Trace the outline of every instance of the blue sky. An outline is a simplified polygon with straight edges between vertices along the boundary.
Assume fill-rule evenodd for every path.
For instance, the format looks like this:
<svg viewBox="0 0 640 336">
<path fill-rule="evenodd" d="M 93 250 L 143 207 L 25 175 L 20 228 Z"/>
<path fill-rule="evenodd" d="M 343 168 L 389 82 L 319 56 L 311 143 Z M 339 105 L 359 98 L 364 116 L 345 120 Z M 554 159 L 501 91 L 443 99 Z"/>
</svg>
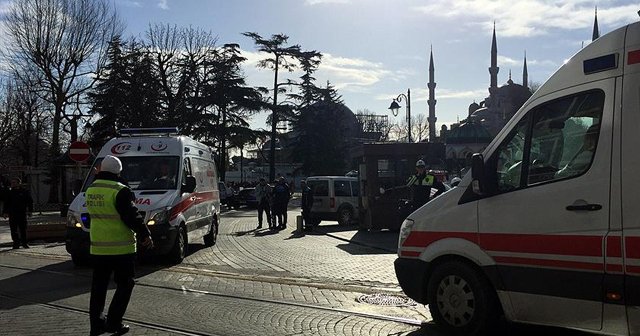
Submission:
<svg viewBox="0 0 640 336">
<path fill-rule="evenodd" d="M 640 3 L 629 1 L 466 0 L 223 0 L 114 0 L 114 4 L 127 26 L 127 35 L 143 36 L 150 23 L 165 23 L 203 28 L 218 36 L 219 43 L 239 43 L 249 61 L 245 69 L 248 82 L 253 85 L 269 86 L 272 81 L 272 71 L 255 69 L 255 62 L 264 55 L 257 54 L 251 40 L 240 34 L 248 31 L 257 32 L 264 37 L 279 33 L 288 34 L 290 44 L 300 44 L 304 50 L 316 50 L 324 54 L 323 63 L 317 75 L 318 83 L 332 82 L 338 89 L 348 107 L 353 111 L 367 109 L 377 114 L 389 114 L 388 107 L 392 98 L 410 88 L 412 92 L 412 115 L 427 114 L 428 53 L 431 45 L 434 53 L 438 126 L 464 118 L 470 103 L 482 100 L 488 95 L 491 35 L 494 20 L 496 27 L 500 71 L 497 79 L 500 85 L 507 82 L 510 69 L 515 83 L 522 82 L 522 61 L 526 49 L 530 81 L 542 83 L 567 59 L 591 39 L 595 5 L 598 7 L 598 19 L 601 34 L 637 20 Z M 253 119 L 255 127 L 265 127 L 263 115 Z M 290 78 L 300 76 L 294 72 Z"/>
</svg>

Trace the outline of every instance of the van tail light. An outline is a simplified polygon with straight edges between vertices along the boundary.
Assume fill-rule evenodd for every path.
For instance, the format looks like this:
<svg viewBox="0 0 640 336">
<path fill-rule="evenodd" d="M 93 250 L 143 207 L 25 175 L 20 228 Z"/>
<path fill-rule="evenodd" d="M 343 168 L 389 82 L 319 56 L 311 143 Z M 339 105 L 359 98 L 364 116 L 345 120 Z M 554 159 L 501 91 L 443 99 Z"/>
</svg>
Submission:
<svg viewBox="0 0 640 336">
<path fill-rule="evenodd" d="M 335 208 L 335 199 L 336 198 L 332 197 L 330 199 L 330 208 Z"/>
</svg>

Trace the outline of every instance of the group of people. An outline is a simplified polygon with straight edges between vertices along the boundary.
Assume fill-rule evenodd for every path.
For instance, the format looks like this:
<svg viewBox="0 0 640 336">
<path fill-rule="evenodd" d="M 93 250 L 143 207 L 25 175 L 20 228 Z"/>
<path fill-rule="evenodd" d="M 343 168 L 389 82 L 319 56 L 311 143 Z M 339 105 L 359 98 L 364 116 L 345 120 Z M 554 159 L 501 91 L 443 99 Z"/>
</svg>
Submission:
<svg viewBox="0 0 640 336">
<path fill-rule="evenodd" d="M 29 248 L 27 237 L 27 217 L 32 215 L 33 210 L 33 200 L 29 191 L 23 187 L 22 182 L 20 178 L 15 177 L 10 179 L 10 184 L 7 188 L 3 182 L 0 188 L 0 202 L 2 205 L 2 216 L 9 219 L 10 228 L 13 245 L 13 249 L 17 249 L 21 246 L 24 248 Z"/>
<path fill-rule="evenodd" d="M 280 177 L 275 181 L 274 185 L 269 185 L 264 178 L 260 179 L 258 184 L 255 188 L 255 192 L 257 204 L 258 216 L 258 224 L 257 229 L 261 229 L 263 224 L 263 214 L 266 214 L 267 221 L 269 229 L 273 230 L 280 229 L 286 229 L 287 225 L 287 210 L 288 204 L 291 198 L 291 189 L 289 185 L 285 180 L 284 177 Z"/>
<path fill-rule="evenodd" d="M 273 185 L 268 184 L 264 178 L 260 179 L 258 184 L 255 188 L 258 214 L 258 224 L 257 229 L 261 229 L 263 225 L 263 219 L 265 214 L 269 229 L 274 230 L 278 230 L 286 229 L 287 225 L 287 208 L 292 195 L 292 189 L 283 177 L 279 177 Z M 303 220 L 307 228 L 311 228 L 310 217 L 310 213 L 313 200 L 311 189 L 306 184 L 306 180 L 301 181 L 302 200 L 301 205 Z"/>
</svg>

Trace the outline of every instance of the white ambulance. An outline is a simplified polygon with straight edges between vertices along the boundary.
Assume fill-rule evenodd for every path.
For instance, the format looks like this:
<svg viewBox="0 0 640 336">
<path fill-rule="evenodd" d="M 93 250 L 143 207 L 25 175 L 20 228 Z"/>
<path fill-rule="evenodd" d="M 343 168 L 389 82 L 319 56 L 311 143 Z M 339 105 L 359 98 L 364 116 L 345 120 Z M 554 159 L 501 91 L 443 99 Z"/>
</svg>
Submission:
<svg viewBox="0 0 640 336">
<path fill-rule="evenodd" d="M 400 285 L 408 296 L 429 306 L 435 322 L 452 333 L 470 335 L 492 327 L 501 314 L 511 321 L 564 327 L 611 335 L 640 335 L 640 23 L 633 23 L 603 36 L 581 50 L 561 67 L 520 109 L 483 153 L 474 155 L 471 173 L 467 174 L 459 185 L 409 215 L 402 225 L 395 268 Z"/>
<path fill-rule="evenodd" d="M 107 154 L 118 157 L 124 166 L 120 177 L 130 186 L 136 197 L 135 203 L 151 232 L 155 247 L 150 254 L 167 255 L 175 264 L 180 262 L 186 257 L 188 244 L 202 238 L 206 246 L 212 246 L 216 242 L 220 217 L 220 207 L 218 185 L 218 177 L 213 150 L 209 147 L 185 136 L 179 136 L 177 128 L 156 128 L 152 129 L 127 129 L 119 131 L 121 136 L 108 141 L 99 152 L 93 165 L 92 173 L 87 176 L 81 193 L 77 195 L 69 207 L 67 222 L 66 248 L 75 263 L 83 263 L 89 255 L 89 239 L 90 219 L 85 202 L 85 191 L 94 180 L 96 167 Z M 138 252 L 149 253 L 139 247 Z"/>
</svg>

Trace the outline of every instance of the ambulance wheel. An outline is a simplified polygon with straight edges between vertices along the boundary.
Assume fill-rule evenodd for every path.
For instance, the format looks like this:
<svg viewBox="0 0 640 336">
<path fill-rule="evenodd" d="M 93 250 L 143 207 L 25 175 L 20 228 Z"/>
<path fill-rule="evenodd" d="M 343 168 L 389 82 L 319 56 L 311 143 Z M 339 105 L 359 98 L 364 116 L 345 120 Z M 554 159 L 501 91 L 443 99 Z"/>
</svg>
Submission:
<svg viewBox="0 0 640 336">
<path fill-rule="evenodd" d="M 353 220 L 353 211 L 350 207 L 346 206 L 342 207 L 338 210 L 338 221 L 339 225 L 345 226 L 351 224 Z"/>
<path fill-rule="evenodd" d="M 205 235 L 203 239 L 204 239 L 204 242 L 205 246 L 209 247 L 214 246 L 217 240 L 218 230 L 218 222 L 217 217 L 214 217 L 212 223 L 210 232 Z"/>
<path fill-rule="evenodd" d="M 428 282 L 427 293 L 430 311 L 434 320 L 439 327 L 449 334 L 462 335 L 478 335 L 496 326 L 499 314 L 499 306 L 495 292 L 485 277 L 466 263 L 459 261 L 450 261 L 437 266 L 434 270 Z"/>
<path fill-rule="evenodd" d="M 187 236 L 184 227 L 180 226 L 178 230 L 178 234 L 176 236 L 176 240 L 172 249 L 169 254 L 169 258 L 174 264 L 178 264 L 182 262 L 186 256 L 187 252 L 188 245 Z"/>
</svg>

